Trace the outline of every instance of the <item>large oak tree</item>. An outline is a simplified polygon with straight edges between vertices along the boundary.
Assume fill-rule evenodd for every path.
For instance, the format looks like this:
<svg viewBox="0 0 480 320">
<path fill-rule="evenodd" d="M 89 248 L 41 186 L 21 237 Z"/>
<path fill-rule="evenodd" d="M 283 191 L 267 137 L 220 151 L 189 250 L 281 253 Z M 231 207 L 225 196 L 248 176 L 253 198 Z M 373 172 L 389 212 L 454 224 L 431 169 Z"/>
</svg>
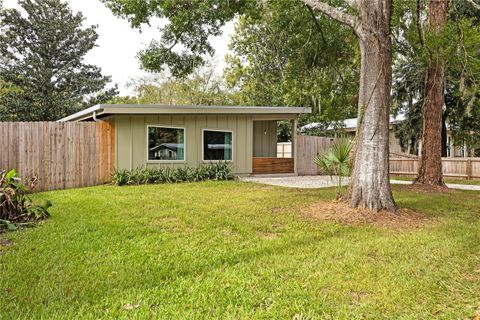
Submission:
<svg viewBox="0 0 480 320">
<path fill-rule="evenodd" d="M 358 125 L 354 167 L 351 179 L 347 199 L 352 207 L 362 206 L 376 211 L 383 209 L 394 211 L 396 207 L 391 190 L 389 178 L 389 117 L 392 64 L 392 58 L 390 32 L 390 24 L 392 5 L 391 0 L 350 0 L 346 1 L 352 13 L 347 13 L 347 10 L 333 7 L 324 2 L 315 0 L 301 0 L 313 8 L 350 27 L 358 38 L 361 52 L 361 59 Z"/>
</svg>

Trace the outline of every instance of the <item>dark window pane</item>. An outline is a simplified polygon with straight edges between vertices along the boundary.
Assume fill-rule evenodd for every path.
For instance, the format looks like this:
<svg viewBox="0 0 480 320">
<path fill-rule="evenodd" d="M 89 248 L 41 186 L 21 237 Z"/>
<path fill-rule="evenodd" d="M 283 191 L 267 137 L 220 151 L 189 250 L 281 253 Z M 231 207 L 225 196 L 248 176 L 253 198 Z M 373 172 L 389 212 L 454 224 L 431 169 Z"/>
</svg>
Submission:
<svg viewBox="0 0 480 320">
<path fill-rule="evenodd" d="M 148 127 L 148 160 L 184 160 L 184 129 L 156 127 Z"/>
<path fill-rule="evenodd" d="M 204 151 L 203 160 L 232 160 L 232 132 L 211 131 L 205 130 L 204 133 L 203 149 Z"/>
</svg>

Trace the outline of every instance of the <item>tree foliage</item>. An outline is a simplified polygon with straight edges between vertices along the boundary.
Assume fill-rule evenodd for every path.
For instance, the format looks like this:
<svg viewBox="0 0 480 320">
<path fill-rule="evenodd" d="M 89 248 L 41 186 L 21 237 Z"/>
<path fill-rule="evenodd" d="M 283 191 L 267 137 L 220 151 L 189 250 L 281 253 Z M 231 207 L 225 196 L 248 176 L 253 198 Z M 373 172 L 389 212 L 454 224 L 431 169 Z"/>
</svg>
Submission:
<svg viewBox="0 0 480 320">
<path fill-rule="evenodd" d="M 319 15 L 308 6 L 296 0 L 274 0 L 266 2 L 257 15 L 241 17 L 236 25 L 235 32 L 231 40 L 230 47 L 233 53 L 226 58 L 229 64 L 226 74 L 229 85 L 239 93 L 242 105 L 278 105 L 311 107 L 314 111 L 314 116 L 303 121 L 334 121 L 354 116 L 356 112 L 359 64 L 357 43 L 351 30 L 324 16 Z"/>
<path fill-rule="evenodd" d="M 100 68 L 84 63 L 84 57 L 94 46 L 98 37 L 95 25 L 84 29 L 82 26 L 84 19 L 81 13 L 74 14 L 66 3 L 59 0 L 19 0 L 23 13 L 16 9 L 3 9 L 0 14 L 0 55 L 3 61 L 0 67 L 0 79 L 19 90 L 10 91 L 0 96 L 0 105 L 4 106 L 0 113 L 0 118 L 4 120 L 15 120 L 38 121 L 56 120 L 90 104 L 108 100 L 117 93 L 116 87 L 106 89 L 111 77 L 102 75 Z"/>
<path fill-rule="evenodd" d="M 156 72 L 168 71 L 178 80 L 190 74 L 204 64 L 209 55 L 213 55 L 214 49 L 208 41 L 209 37 L 220 35 L 223 24 L 238 17 L 235 33 L 230 45 L 233 52 L 227 59 L 229 65 L 226 76 L 230 91 L 237 94 L 237 103 L 244 105 L 278 105 L 311 107 L 318 111 L 313 119 L 305 119 L 304 121 L 338 120 L 355 115 L 357 101 L 359 60 L 357 44 L 351 30 L 324 16 L 320 15 L 298 0 L 286 0 L 254 1 L 250 0 L 234 1 L 206 0 L 173 1 L 103 0 L 115 14 L 126 18 L 137 28 L 157 18 L 166 18 L 167 24 L 161 31 L 161 39 L 153 42 L 139 54 L 142 68 Z"/>
<path fill-rule="evenodd" d="M 208 55 L 212 56 L 215 51 L 209 41 L 209 36 L 220 36 L 222 26 L 233 19 L 238 15 L 247 12 L 254 13 L 261 3 L 254 0 L 239 0 L 235 1 L 217 0 L 190 0 L 186 1 L 180 0 L 161 1 L 155 0 L 150 1 L 138 0 L 102 0 L 115 14 L 128 19 L 133 27 L 138 28 L 143 24 L 147 24 L 155 18 L 165 18 L 167 22 L 166 26 L 161 29 L 161 39 L 157 41 L 152 41 L 150 45 L 140 53 L 140 60 L 143 68 L 150 71 L 165 71 L 166 66 L 175 77 L 182 77 L 190 74 L 197 68 L 204 65 Z"/>
<path fill-rule="evenodd" d="M 111 102 L 118 103 L 157 104 L 174 105 L 233 105 L 237 104 L 238 100 L 236 95 L 229 92 L 222 77 L 217 74 L 213 64 L 209 64 L 204 67 L 197 68 L 191 75 L 183 78 L 176 78 L 171 76 L 167 76 L 165 72 L 151 75 L 132 80 L 128 86 L 134 89 L 135 95 L 132 97 L 120 97 L 112 99 Z"/>
</svg>

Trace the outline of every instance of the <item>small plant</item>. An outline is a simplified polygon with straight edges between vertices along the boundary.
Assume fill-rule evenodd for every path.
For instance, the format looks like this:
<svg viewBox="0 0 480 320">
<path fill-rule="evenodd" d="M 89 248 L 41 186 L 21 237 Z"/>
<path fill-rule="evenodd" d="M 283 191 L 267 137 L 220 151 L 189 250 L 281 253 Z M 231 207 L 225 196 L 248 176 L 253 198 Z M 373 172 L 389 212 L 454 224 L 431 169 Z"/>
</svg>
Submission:
<svg viewBox="0 0 480 320">
<path fill-rule="evenodd" d="M 169 167 L 161 168 L 144 168 L 140 167 L 132 170 L 116 170 L 112 175 L 112 183 L 119 186 L 124 185 L 154 184 L 167 183 L 193 182 L 209 180 L 230 180 L 234 178 L 231 166 L 231 164 L 227 162 L 220 162 L 199 166 L 198 168 L 184 167 L 175 168 L 175 169 Z"/>
<path fill-rule="evenodd" d="M 48 210 L 52 203 L 49 201 L 42 205 L 36 205 L 28 196 L 28 188 L 22 183 L 15 170 L 11 170 L 9 171 L 0 171 L 0 232 L 7 230 L 11 231 L 23 226 L 34 226 L 35 223 L 50 216 Z M 32 187 L 34 186 L 34 182 L 32 182 Z"/>
<path fill-rule="evenodd" d="M 342 182 L 344 177 L 350 176 L 352 169 L 350 154 L 352 147 L 352 143 L 347 140 L 342 140 L 335 144 L 325 153 L 321 155 L 317 155 L 314 159 L 314 163 L 319 166 L 323 173 L 330 176 L 332 180 L 336 178 L 336 182 L 337 199 L 341 198 L 342 186 Z"/>
</svg>

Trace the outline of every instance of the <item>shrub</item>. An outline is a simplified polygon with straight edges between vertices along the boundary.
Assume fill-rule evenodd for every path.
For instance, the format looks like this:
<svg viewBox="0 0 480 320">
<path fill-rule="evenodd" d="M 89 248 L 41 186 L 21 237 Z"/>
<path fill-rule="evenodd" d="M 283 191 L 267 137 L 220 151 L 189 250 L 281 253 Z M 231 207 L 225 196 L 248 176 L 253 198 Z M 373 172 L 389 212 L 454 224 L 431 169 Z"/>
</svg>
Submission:
<svg viewBox="0 0 480 320">
<path fill-rule="evenodd" d="M 48 209 L 51 205 L 50 200 L 41 206 L 33 203 L 33 202 L 28 196 L 28 188 L 22 183 L 15 170 L 11 170 L 9 171 L 0 171 L 0 232 L 7 230 L 15 230 L 23 226 L 34 226 L 36 222 L 49 217 Z"/>
<path fill-rule="evenodd" d="M 147 168 L 141 167 L 131 170 L 116 170 L 112 176 L 112 183 L 116 185 L 128 185 L 151 184 L 169 183 L 194 182 L 209 180 L 230 180 L 234 178 L 231 166 L 231 164 L 227 162 L 220 162 L 199 166 L 198 168 L 184 167 L 176 168 L 174 169 L 169 167 L 159 168 Z"/>
<path fill-rule="evenodd" d="M 333 145 L 327 152 L 322 155 L 317 155 L 314 159 L 315 164 L 320 167 L 324 174 L 329 175 L 332 179 L 337 178 L 336 182 L 337 192 L 337 198 L 341 198 L 342 180 L 351 174 L 352 167 L 351 163 L 350 154 L 352 147 L 352 143 L 347 140 L 341 140 L 341 141 Z"/>
</svg>

